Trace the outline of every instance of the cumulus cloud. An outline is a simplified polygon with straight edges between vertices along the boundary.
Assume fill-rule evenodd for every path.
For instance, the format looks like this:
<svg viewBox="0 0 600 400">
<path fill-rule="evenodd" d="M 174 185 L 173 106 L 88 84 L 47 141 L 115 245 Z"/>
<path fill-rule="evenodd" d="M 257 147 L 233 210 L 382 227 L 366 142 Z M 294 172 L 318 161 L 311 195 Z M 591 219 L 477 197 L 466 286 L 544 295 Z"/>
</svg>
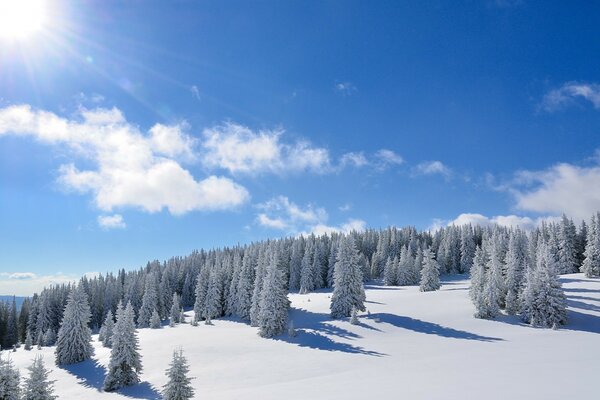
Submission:
<svg viewBox="0 0 600 400">
<path fill-rule="evenodd" d="M 206 167 L 226 170 L 233 174 L 279 173 L 308 171 L 320 173 L 326 172 L 331 170 L 329 153 L 327 149 L 316 147 L 305 141 L 298 141 L 294 143 L 286 143 L 282 140 L 283 130 L 268 130 L 254 131 L 247 127 L 233 123 L 226 124 L 207 129 L 203 131 L 204 141 L 202 145 L 204 149 L 203 161 Z"/>
<path fill-rule="evenodd" d="M 120 207 L 134 207 L 149 212 L 157 212 L 166 209 L 173 214 L 181 214 L 196 210 L 221 210 L 235 208 L 250 199 L 247 190 L 230 179 L 213 175 L 197 181 L 192 174 L 180 164 L 180 160 L 190 159 L 193 154 L 194 140 L 186 134 L 184 125 L 167 126 L 156 124 L 145 134 L 133 125 L 127 122 L 121 111 L 115 108 L 109 109 L 80 110 L 80 119 L 67 119 L 50 112 L 32 109 L 29 105 L 18 105 L 0 109 L 0 135 L 10 134 L 33 137 L 44 143 L 66 146 L 77 156 L 91 161 L 93 168 L 81 170 L 72 162 L 60 166 L 58 181 L 65 189 L 92 194 L 97 208 L 107 212 Z"/>
<path fill-rule="evenodd" d="M 452 172 L 450 168 L 445 165 L 440 161 L 435 160 L 433 161 L 428 161 L 420 163 L 415 167 L 413 169 L 413 175 L 433 175 L 438 174 L 443 176 L 449 178 Z"/>
<path fill-rule="evenodd" d="M 558 111 L 570 105 L 574 104 L 577 99 L 584 100 L 592 104 L 595 109 L 600 109 L 600 84 L 594 83 L 571 82 L 567 82 L 559 88 L 549 91 L 544 97 L 541 104 L 541 108 L 548 112 Z"/>
<path fill-rule="evenodd" d="M 564 213 L 570 217 L 579 220 L 587 219 L 594 213 L 600 210 L 600 166 L 596 165 L 588 167 L 582 167 L 566 163 L 561 163 L 540 171 L 522 171 L 517 174 L 517 178 L 509 190 L 514 195 L 517 208 L 526 211 L 557 215 Z"/>
<path fill-rule="evenodd" d="M 546 217 L 541 217 L 533 219 L 527 216 L 507 215 L 501 215 L 489 217 L 476 213 L 464 213 L 452 220 L 434 219 L 428 230 L 431 231 L 435 231 L 447 226 L 460 226 L 469 224 L 475 226 L 487 227 L 497 225 L 505 227 L 518 227 L 524 230 L 531 230 L 540 225 L 542 221 L 548 221 L 556 219 L 550 216 Z"/>
<path fill-rule="evenodd" d="M 115 214 L 113 215 L 104 215 L 98 216 L 97 220 L 100 227 L 107 230 L 110 229 L 122 229 L 126 228 L 126 224 L 121 214 Z"/>
<path fill-rule="evenodd" d="M 30 272 L 16 272 L 14 273 L 13 273 L 3 274 L 8 277 L 8 279 L 24 280 L 33 279 L 34 279 L 38 276 L 34 273 Z"/>
<path fill-rule="evenodd" d="M 267 228 L 285 231 L 292 234 L 322 234 L 334 232 L 349 232 L 353 230 L 360 231 L 365 230 L 366 222 L 358 219 L 349 219 L 344 223 L 338 226 L 327 225 L 328 215 L 325 209 L 310 204 L 304 207 L 299 206 L 284 196 L 278 196 L 268 201 L 255 206 L 261 211 L 257 215 L 257 223 L 262 226 Z"/>
<path fill-rule="evenodd" d="M 375 157 L 377 165 L 381 168 L 386 168 L 389 166 L 400 165 L 404 163 L 404 161 L 402 157 L 393 151 L 388 149 L 380 149 L 375 153 Z"/>
</svg>

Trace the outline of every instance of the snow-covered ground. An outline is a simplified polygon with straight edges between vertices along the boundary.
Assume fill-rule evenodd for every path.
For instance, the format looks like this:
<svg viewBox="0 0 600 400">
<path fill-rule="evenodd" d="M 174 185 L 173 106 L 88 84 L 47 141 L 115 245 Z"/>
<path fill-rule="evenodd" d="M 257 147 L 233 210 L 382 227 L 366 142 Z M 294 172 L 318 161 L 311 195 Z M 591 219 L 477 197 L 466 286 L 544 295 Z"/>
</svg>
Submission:
<svg viewBox="0 0 600 400">
<path fill-rule="evenodd" d="M 145 329 L 139 330 L 144 369 L 141 384 L 116 393 L 103 393 L 101 389 L 110 351 L 94 343 L 96 350 L 94 360 L 62 369 L 54 366 L 53 348 L 9 353 L 23 376 L 37 351 L 43 354 L 60 399 L 159 398 L 159 390 L 166 381 L 164 372 L 175 348 L 182 347 L 190 364 L 197 397 L 205 399 L 300 399 L 367 398 L 447 399 L 585 399 L 598 398 L 596 384 L 600 370 L 600 281 L 587 279 L 580 274 L 561 276 L 569 307 L 569 324 L 558 331 L 531 328 L 520 323 L 518 318 L 505 316 L 493 321 L 475 319 L 468 295 L 468 281 L 461 277 L 445 280 L 439 292 L 420 293 L 417 287 L 388 287 L 368 285 L 366 291 L 370 315 L 361 314 L 361 325 L 352 325 L 347 321 L 331 321 L 328 316 L 330 291 L 290 296 L 293 308 L 290 314 L 297 330 L 296 338 L 262 339 L 250 325 L 230 320 L 215 320 L 213 326 L 187 324 L 158 330 Z"/>
</svg>

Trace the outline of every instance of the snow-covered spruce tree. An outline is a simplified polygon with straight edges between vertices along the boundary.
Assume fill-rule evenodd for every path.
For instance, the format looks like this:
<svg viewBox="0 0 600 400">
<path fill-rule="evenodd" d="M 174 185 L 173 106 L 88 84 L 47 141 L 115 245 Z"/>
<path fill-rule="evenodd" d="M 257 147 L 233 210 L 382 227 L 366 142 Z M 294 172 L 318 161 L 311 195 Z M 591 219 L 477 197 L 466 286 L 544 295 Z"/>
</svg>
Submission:
<svg viewBox="0 0 600 400">
<path fill-rule="evenodd" d="M 577 234 L 575 224 L 563 214 L 561 221 L 558 227 L 558 258 L 560 271 L 558 273 L 574 273 L 578 271 L 577 240 Z"/>
<path fill-rule="evenodd" d="M 3 347 L 8 348 L 12 347 L 18 343 L 18 335 L 17 312 L 16 301 L 14 295 L 12 301 L 6 320 L 5 331 L 3 343 Z"/>
<path fill-rule="evenodd" d="M 350 323 L 354 325 L 359 325 L 358 314 L 356 307 L 353 307 L 352 309 Z"/>
<path fill-rule="evenodd" d="M 237 291 L 236 314 L 241 318 L 245 320 L 250 320 L 250 311 L 254 287 L 254 278 L 255 258 L 252 250 L 248 250 L 245 254 L 242 263 L 242 267 L 238 283 Z M 299 272 L 298 274 L 298 283 L 299 281 Z"/>
<path fill-rule="evenodd" d="M 299 293 L 304 294 L 308 293 L 314 290 L 315 286 L 314 287 L 313 265 L 314 247 L 315 249 L 314 237 L 311 237 L 307 239 L 304 255 L 301 262 L 300 283 L 300 289 Z"/>
<path fill-rule="evenodd" d="M 154 310 L 150 320 L 150 328 L 153 329 L 157 329 L 161 328 L 161 320 L 158 311 Z"/>
<path fill-rule="evenodd" d="M 139 328 L 145 328 L 149 327 L 153 311 L 159 307 L 158 301 L 157 282 L 156 275 L 152 273 L 146 276 L 145 288 L 144 293 L 142 300 L 142 305 L 139 311 L 137 321 Z"/>
<path fill-rule="evenodd" d="M 587 231 L 587 237 L 584 255 L 584 260 L 581 267 L 581 270 L 587 278 L 594 278 L 600 276 L 600 212 L 596 216 L 592 216 L 591 222 Z"/>
<path fill-rule="evenodd" d="M 202 314 L 204 309 L 205 303 L 206 294 L 208 287 L 209 274 L 210 274 L 209 268 L 210 268 L 208 264 L 205 264 L 198 275 L 197 280 L 195 295 L 194 312 L 194 320 L 199 322 L 202 318 Z"/>
<path fill-rule="evenodd" d="M 111 356 L 106 377 L 104 383 L 104 390 L 109 391 L 113 391 L 123 387 L 139 383 L 139 373 L 142 369 L 139 351 L 138 340 L 136 333 L 136 329 L 134 320 L 135 316 L 132 304 L 130 302 L 125 309 L 119 308 L 117 312 L 117 321 L 113 330 Z"/>
<path fill-rule="evenodd" d="M 384 280 L 384 285 L 389 286 L 393 286 L 397 285 L 397 278 L 398 260 L 388 257 L 384 267 L 383 275 L 384 277 L 383 282 Z"/>
<path fill-rule="evenodd" d="M 167 383 L 163 387 L 163 399 L 168 400 L 185 400 L 194 398 L 194 390 L 191 384 L 191 379 L 193 378 L 188 377 L 189 371 L 189 367 L 186 359 L 183 354 L 183 350 L 179 350 L 173 352 L 173 357 L 168 369 L 166 371 L 166 375 L 168 379 Z"/>
<path fill-rule="evenodd" d="M 88 325 L 91 315 L 86 294 L 81 285 L 76 287 L 70 292 L 64 312 L 62 321 L 58 335 L 55 352 L 57 365 L 66 365 L 76 363 L 90 359 L 93 353 L 93 348 L 91 344 L 91 331 Z"/>
<path fill-rule="evenodd" d="M 267 258 L 267 245 L 265 244 L 260 248 L 257 263 L 255 278 L 255 282 L 251 301 L 250 314 L 250 322 L 252 327 L 257 327 L 259 323 L 260 305 L 261 294 L 263 286 L 263 281 L 265 276 L 268 259 Z"/>
<path fill-rule="evenodd" d="M 505 309 L 510 316 L 519 313 L 520 304 L 519 297 L 522 291 L 524 276 L 524 271 L 526 260 L 526 238 L 519 229 L 510 233 L 508 249 L 505 258 L 505 265 L 506 277 L 505 275 L 506 296 Z"/>
<path fill-rule="evenodd" d="M 503 268 L 503 264 L 500 260 L 501 253 L 498 251 L 495 237 L 493 237 L 489 246 L 489 257 L 486 268 L 486 276 L 484 288 L 484 295 L 487 311 L 487 318 L 493 318 L 497 316 L 503 303 L 505 286 L 504 279 L 502 272 Z"/>
<path fill-rule="evenodd" d="M 461 229 L 460 261 L 460 265 L 459 272 L 464 273 L 470 271 L 473 264 L 473 260 L 475 253 L 476 245 L 473 236 L 472 229 L 471 225 L 464 225 Z"/>
<path fill-rule="evenodd" d="M 290 304 L 287 296 L 286 281 L 282 271 L 278 266 L 279 260 L 279 254 L 274 251 L 271 255 L 264 280 L 260 298 L 260 309 L 258 319 L 259 335 L 263 337 L 272 337 L 285 332 L 287 325 L 288 311 Z"/>
<path fill-rule="evenodd" d="M 41 355 L 37 355 L 29 368 L 28 366 L 29 376 L 25 378 L 22 396 L 21 400 L 53 400 L 57 398 L 54 394 L 54 390 L 53 386 L 55 381 L 51 381 L 48 379 L 49 371 L 45 366 Z"/>
<path fill-rule="evenodd" d="M 304 242 L 304 238 L 302 236 L 294 241 L 292 245 L 290 261 L 289 280 L 289 291 L 295 291 L 300 289 L 300 277 L 302 265 L 301 265 L 304 252 L 303 246 Z"/>
<path fill-rule="evenodd" d="M 487 254 L 484 248 L 477 246 L 470 272 L 471 278 L 471 285 L 469 294 L 475 308 L 474 316 L 477 318 L 489 318 L 489 314 L 487 308 L 487 304 L 484 295 L 484 291 L 486 280 L 486 274 Z"/>
<path fill-rule="evenodd" d="M 53 346 L 56 342 L 57 337 L 55 332 L 54 329 L 50 328 L 44 333 L 43 342 L 44 340 L 44 346 Z"/>
<path fill-rule="evenodd" d="M 440 282 L 439 278 L 440 274 L 438 262 L 434 259 L 434 255 L 430 248 L 428 248 L 423 251 L 423 267 L 421 270 L 420 291 L 425 292 L 438 290 L 440 287 Z"/>
<path fill-rule="evenodd" d="M 20 400 L 20 380 L 19 371 L 14 366 L 11 359 L 3 360 L 0 353 L 0 399 L 5 400 Z"/>
<path fill-rule="evenodd" d="M 413 284 L 412 279 L 412 261 L 410 251 L 407 244 L 401 250 L 397 268 L 398 273 L 397 274 L 398 285 L 403 286 L 409 285 Z"/>
<path fill-rule="evenodd" d="M 30 350 L 32 349 L 33 345 L 33 340 L 32 335 L 30 330 L 27 330 L 26 337 L 24 345 L 24 349 L 29 351 Z"/>
<path fill-rule="evenodd" d="M 559 268 L 546 242 L 538 246 L 537 265 L 530 279 L 524 292 L 527 297 L 524 302 L 523 317 L 533 326 L 547 328 L 555 328 L 566 323 L 567 319 L 566 308 L 566 298 L 557 274 Z"/>
<path fill-rule="evenodd" d="M 172 300 L 172 304 L 169 315 L 169 320 L 170 324 L 176 324 L 181 322 L 180 319 L 180 309 L 181 311 L 180 299 L 177 293 L 173 293 Z"/>
<path fill-rule="evenodd" d="M 216 267 L 212 267 L 214 268 L 210 272 L 209 283 L 207 292 L 205 300 L 205 305 L 202 316 L 208 321 L 221 316 L 222 314 L 222 294 L 220 281 L 219 276 L 219 272 Z"/>
<path fill-rule="evenodd" d="M 363 283 L 362 272 L 359 263 L 359 256 L 352 236 L 349 234 L 341 238 L 337 254 L 337 258 L 334 269 L 334 289 L 331 298 L 330 310 L 332 318 L 342 318 L 350 316 L 353 307 L 361 311 L 365 310 L 364 302 L 366 298 Z"/>
<path fill-rule="evenodd" d="M 106 316 L 102 326 L 100 330 L 99 339 L 103 344 L 104 348 L 105 347 L 111 348 L 113 330 L 114 328 L 114 318 L 113 314 L 111 310 L 109 310 Z"/>
</svg>

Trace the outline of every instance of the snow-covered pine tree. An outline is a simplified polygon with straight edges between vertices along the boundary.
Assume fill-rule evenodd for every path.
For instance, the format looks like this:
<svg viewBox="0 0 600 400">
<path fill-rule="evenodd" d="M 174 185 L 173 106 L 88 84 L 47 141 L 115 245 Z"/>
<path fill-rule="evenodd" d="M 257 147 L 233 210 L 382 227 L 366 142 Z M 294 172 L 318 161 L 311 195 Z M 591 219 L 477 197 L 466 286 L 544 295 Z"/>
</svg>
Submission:
<svg viewBox="0 0 600 400">
<path fill-rule="evenodd" d="M 359 258 L 353 237 L 349 234 L 342 237 L 340 240 L 334 272 L 334 289 L 331 298 L 330 310 L 332 318 L 342 318 L 350 316 L 353 307 L 361 311 L 365 310 L 364 302 L 366 298 L 363 283 L 362 272 L 359 263 Z"/>
<path fill-rule="evenodd" d="M 44 345 L 45 346 L 53 346 L 56 342 L 56 334 L 54 330 L 55 329 L 49 328 L 44 334 L 44 339 L 43 337 Z"/>
<path fill-rule="evenodd" d="M 0 399 L 5 400 L 20 400 L 20 379 L 19 372 L 13 364 L 11 359 L 3 360 L 0 353 Z"/>
<path fill-rule="evenodd" d="M 161 328 L 161 320 L 158 311 L 154 310 L 150 320 L 150 328 L 153 329 L 157 329 Z"/>
<path fill-rule="evenodd" d="M 496 235 L 494 235 L 489 244 L 489 256 L 486 268 L 487 269 L 484 290 L 484 295 L 486 303 L 488 318 L 493 318 L 497 316 L 504 304 L 505 298 L 505 284 L 503 274 L 503 264 L 500 259 L 501 255 L 501 251 L 499 249 Z"/>
<path fill-rule="evenodd" d="M 359 323 L 358 317 L 358 313 L 356 307 L 353 307 L 352 310 L 351 316 L 350 323 L 354 325 L 358 325 Z"/>
<path fill-rule="evenodd" d="M 522 291 L 524 276 L 524 270 L 526 262 L 526 238 L 519 229 L 510 232 L 508 250 L 505 257 L 505 266 L 506 274 L 505 279 L 506 293 L 507 291 L 505 306 L 506 311 L 509 315 L 513 315 L 519 313 L 520 304 L 519 297 Z"/>
<path fill-rule="evenodd" d="M 222 289 L 219 278 L 219 272 L 216 267 L 212 267 L 214 268 L 210 272 L 209 283 L 207 292 L 205 300 L 205 307 L 202 316 L 207 320 L 211 320 L 220 317 L 222 314 Z"/>
<path fill-rule="evenodd" d="M 533 326 L 547 328 L 555 328 L 566 323 L 567 318 L 566 309 L 566 300 L 557 272 L 559 268 L 551 252 L 547 243 L 542 243 L 539 247 L 537 258 L 537 265 L 533 274 L 532 287 L 526 290 L 530 297 L 525 304 L 526 309 L 523 310 L 523 315 L 527 317 L 527 321 Z"/>
<path fill-rule="evenodd" d="M 111 348 L 113 330 L 114 328 L 114 318 L 113 314 L 111 310 L 109 310 L 106 316 L 100 331 L 101 337 L 101 341 L 104 347 Z"/>
<path fill-rule="evenodd" d="M 267 267 L 260 298 L 260 308 L 258 319 L 259 335 L 263 337 L 272 337 L 285 332 L 287 325 L 288 311 L 290 304 L 287 296 L 286 281 L 283 273 L 278 266 L 279 262 L 279 253 L 274 250 L 271 254 L 269 263 Z"/>
<path fill-rule="evenodd" d="M 245 320 L 250 320 L 250 310 L 252 303 L 252 299 L 254 287 L 254 280 L 255 258 L 252 250 L 247 250 L 242 261 L 242 267 L 238 283 L 237 291 L 236 314 L 241 318 Z M 299 281 L 299 273 L 298 275 L 298 283 Z M 292 279 L 291 274 L 289 279 Z"/>
<path fill-rule="evenodd" d="M 29 376 L 25 378 L 22 396 L 22 400 L 53 400 L 57 398 L 54 394 L 54 390 L 53 386 L 55 381 L 48 380 L 49 370 L 44 366 L 42 355 L 36 355 L 35 359 L 30 367 L 28 367 L 29 372 Z"/>
<path fill-rule="evenodd" d="M 250 320 L 251 326 L 257 327 L 259 323 L 260 305 L 261 294 L 263 286 L 263 281 L 265 276 L 268 260 L 266 252 L 268 251 L 266 243 L 259 250 L 259 252 L 255 276 L 255 282 L 251 301 L 250 314 Z"/>
<path fill-rule="evenodd" d="M 434 255 L 430 248 L 426 248 L 423 252 L 423 266 L 421 270 L 420 291 L 425 292 L 438 290 L 440 287 L 440 283 L 439 276 L 440 274 L 438 262 L 434 259 Z"/>
<path fill-rule="evenodd" d="M 134 320 L 135 316 L 132 304 L 128 303 L 125 309 L 119 308 L 117 312 L 117 321 L 113 330 L 111 356 L 106 377 L 104 383 L 104 390 L 109 391 L 113 391 L 123 387 L 139 383 L 139 373 L 142 369 L 135 324 Z"/>
<path fill-rule="evenodd" d="M 292 245 L 290 262 L 289 281 L 289 291 L 295 291 L 300 289 L 300 277 L 302 265 L 301 266 L 304 253 L 303 246 L 304 239 L 301 235 L 301 237 L 294 241 Z"/>
<path fill-rule="evenodd" d="M 3 347 L 8 348 L 12 347 L 18 343 L 18 335 L 17 312 L 16 301 L 14 295 L 12 301 L 6 320 L 5 331 L 3 343 Z"/>
<path fill-rule="evenodd" d="M 33 340 L 32 335 L 30 330 L 28 329 L 26 333 L 26 337 L 24 345 L 24 349 L 29 351 L 30 350 L 32 349 L 33 345 Z"/>
<path fill-rule="evenodd" d="M 313 263 L 313 259 L 315 246 L 314 241 L 314 237 L 310 236 L 307 240 L 304 255 L 301 262 L 300 283 L 300 294 L 305 294 L 310 292 L 314 290 Z"/>
<path fill-rule="evenodd" d="M 199 321 L 201 320 L 205 305 L 206 292 L 207 292 L 210 273 L 210 268 L 207 262 L 202 268 L 198 275 L 195 294 L 194 313 L 194 320 Z"/>
<path fill-rule="evenodd" d="M 471 225 L 464 225 L 461 229 L 460 262 L 460 266 L 459 273 L 465 273 L 470 271 L 473 264 L 473 260 L 475 253 L 476 245 L 473 236 L 472 229 Z"/>
<path fill-rule="evenodd" d="M 581 270 L 587 278 L 594 278 L 600 276 L 600 213 L 592 217 L 591 222 L 587 230 L 587 237 L 584 255 L 584 260 L 581 267 Z"/>
<path fill-rule="evenodd" d="M 561 221 L 558 227 L 558 257 L 560 273 L 574 273 L 578 271 L 577 248 L 577 234 L 575 224 L 563 214 Z"/>
<path fill-rule="evenodd" d="M 384 279 L 384 285 L 389 286 L 393 286 L 397 285 L 397 277 L 398 261 L 396 258 L 395 260 L 390 257 L 388 257 L 385 264 L 383 273 Z"/>
<path fill-rule="evenodd" d="M 188 377 L 189 371 L 189 367 L 186 359 L 183 354 L 183 350 L 179 350 L 173 352 L 173 357 L 168 369 L 166 371 L 166 375 L 168 379 L 167 383 L 163 387 L 163 399 L 168 400 L 185 400 L 194 398 L 195 393 L 191 383 L 192 378 Z"/>
<path fill-rule="evenodd" d="M 181 308 L 179 295 L 177 293 L 173 293 L 172 300 L 172 304 L 169 315 L 169 323 L 174 325 L 181 322 L 180 319 L 180 312 Z"/>
<path fill-rule="evenodd" d="M 93 348 L 91 344 L 91 331 L 88 325 L 91 315 L 88 303 L 87 295 L 81 286 L 76 286 L 69 294 L 58 336 L 55 353 L 57 365 L 66 365 L 80 362 L 91 358 L 93 352 Z"/>
<path fill-rule="evenodd" d="M 474 316 L 477 318 L 489 318 L 489 314 L 487 308 L 487 304 L 484 295 L 484 290 L 486 282 L 486 275 L 487 253 L 483 247 L 477 246 L 470 272 L 471 278 L 471 285 L 469 293 L 471 299 L 475 307 L 475 311 Z"/>
<path fill-rule="evenodd" d="M 409 285 L 413 284 L 412 279 L 412 261 L 410 251 L 407 244 L 401 249 L 397 269 L 398 273 L 397 275 L 398 285 L 403 286 Z"/>
<path fill-rule="evenodd" d="M 148 275 L 147 274 L 146 278 L 144 294 L 142 300 L 142 305 L 139 311 L 137 321 L 139 328 L 145 328 L 149 327 L 152 314 L 154 310 L 159 308 L 158 300 L 157 283 L 156 275 L 152 273 Z"/>
</svg>

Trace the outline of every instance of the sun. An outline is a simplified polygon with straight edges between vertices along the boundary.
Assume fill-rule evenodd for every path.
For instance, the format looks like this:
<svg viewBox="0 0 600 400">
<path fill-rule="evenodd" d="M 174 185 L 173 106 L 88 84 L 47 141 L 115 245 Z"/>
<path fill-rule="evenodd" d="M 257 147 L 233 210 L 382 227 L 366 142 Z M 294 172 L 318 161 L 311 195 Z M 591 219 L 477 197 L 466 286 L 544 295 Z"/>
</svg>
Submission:
<svg viewBox="0 0 600 400">
<path fill-rule="evenodd" d="M 44 0 L 0 0 L 0 39 L 11 40 L 19 40 L 27 38 L 44 26 L 46 9 Z"/>
</svg>

